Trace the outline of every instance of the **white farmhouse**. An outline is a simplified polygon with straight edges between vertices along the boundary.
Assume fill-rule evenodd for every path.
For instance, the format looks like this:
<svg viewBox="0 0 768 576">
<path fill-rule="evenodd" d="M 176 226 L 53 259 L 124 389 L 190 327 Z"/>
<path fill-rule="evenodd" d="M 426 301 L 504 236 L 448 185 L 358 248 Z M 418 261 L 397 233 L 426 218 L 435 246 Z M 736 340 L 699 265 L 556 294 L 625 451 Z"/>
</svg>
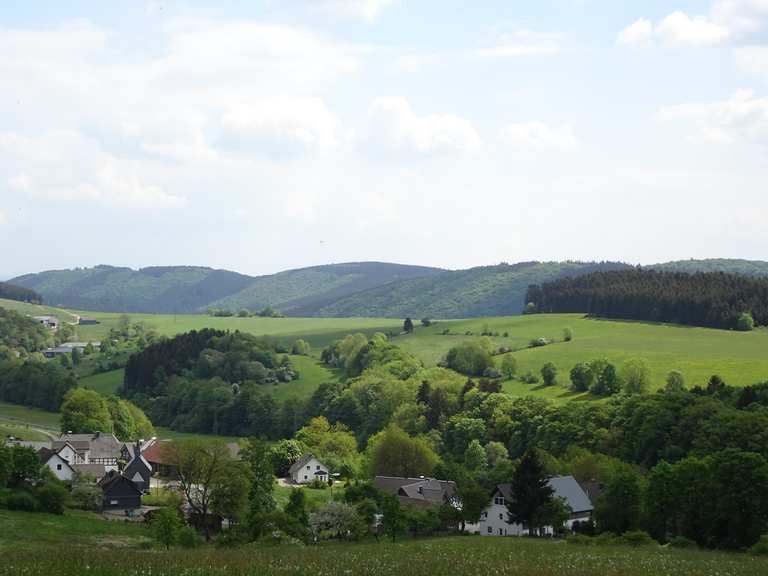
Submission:
<svg viewBox="0 0 768 576">
<path fill-rule="evenodd" d="M 42 463 L 53 473 L 56 478 L 62 481 L 69 481 L 73 479 L 74 471 L 67 458 L 64 457 L 64 448 L 58 451 L 54 451 L 43 447 L 38 453 Z"/>
<path fill-rule="evenodd" d="M 301 457 L 298 461 L 291 466 L 289 470 L 289 475 L 292 482 L 296 484 L 307 484 L 312 482 L 316 479 L 320 481 L 327 481 L 329 477 L 328 468 L 318 459 L 312 453 L 307 453 Z"/>
<path fill-rule="evenodd" d="M 509 513 L 505 503 L 512 497 L 511 484 L 499 484 L 493 494 L 491 502 L 482 514 L 477 529 L 481 535 L 490 536 L 519 536 L 527 534 L 527 530 L 522 525 L 509 523 Z M 571 513 L 566 525 L 570 529 L 576 521 L 587 521 L 591 518 L 593 506 L 587 494 L 572 475 L 549 478 L 548 484 L 554 491 L 553 498 L 563 498 L 570 509 Z M 551 525 L 543 528 L 543 533 L 552 535 L 553 531 Z"/>
</svg>

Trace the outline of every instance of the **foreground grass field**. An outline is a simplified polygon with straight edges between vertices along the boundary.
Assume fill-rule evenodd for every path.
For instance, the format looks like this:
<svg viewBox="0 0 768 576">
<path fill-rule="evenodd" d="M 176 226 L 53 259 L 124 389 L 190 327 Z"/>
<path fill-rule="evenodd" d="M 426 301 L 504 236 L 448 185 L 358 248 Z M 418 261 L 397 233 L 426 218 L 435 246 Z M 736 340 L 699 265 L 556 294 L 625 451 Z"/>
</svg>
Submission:
<svg viewBox="0 0 768 576">
<path fill-rule="evenodd" d="M 539 315 L 438 322 L 430 327 L 417 327 L 413 334 L 396 338 L 394 342 L 417 355 L 429 366 L 435 365 L 451 347 L 462 341 L 478 339 L 484 328 L 501 336 L 491 338 L 494 347 L 504 346 L 520 350 L 513 353 L 518 361 L 518 373 L 538 372 L 546 362 L 552 362 L 559 368 L 561 384 L 568 385 L 568 372 L 577 362 L 603 357 L 618 365 L 630 358 L 644 358 L 651 368 L 654 387 L 662 386 L 667 373 L 672 369 L 682 370 L 689 386 L 706 383 L 713 374 L 718 374 L 730 385 L 743 386 L 768 380 L 768 330 L 762 329 L 747 333 L 669 325 L 588 319 L 580 315 Z M 506 390 L 514 394 L 532 393 L 551 398 L 569 398 L 566 389 L 558 387 L 546 390 L 517 382 L 507 383 Z M 527 348 L 528 341 L 538 338 L 547 338 L 556 342 L 540 348 Z M 571 328 L 575 336 L 572 342 L 562 342 L 564 328 Z M 440 335 L 446 329 L 450 329 L 451 335 Z"/>
<path fill-rule="evenodd" d="M 253 544 L 239 549 L 228 550 L 206 547 L 190 550 L 141 550 L 150 533 L 144 526 L 102 520 L 91 514 L 68 512 L 64 517 L 14 512 L 0 511 L 0 575 L 61 576 L 126 576 L 131 575 L 178 576 L 305 575 L 459 575 L 515 574 L 537 576 L 756 576 L 768 573 L 768 559 L 741 554 L 724 554 L 704 551 L 665 549 L 655 546 L 643 548 L 576 546 L 559 541 L 539 541 L 511 538 L 457 537 L 397 542 L 326 544 L 307 546 Z"/>
</svg>

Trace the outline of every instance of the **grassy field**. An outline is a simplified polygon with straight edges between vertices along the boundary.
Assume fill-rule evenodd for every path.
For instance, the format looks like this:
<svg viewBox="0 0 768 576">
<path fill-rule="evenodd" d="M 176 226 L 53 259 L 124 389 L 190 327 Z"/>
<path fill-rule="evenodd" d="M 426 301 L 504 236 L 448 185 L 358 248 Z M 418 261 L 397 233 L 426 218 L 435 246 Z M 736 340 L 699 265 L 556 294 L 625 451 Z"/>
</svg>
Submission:
<svg viewBox="0 0 768 576">
<path fill-rule="evenodd" d="M 207 327 L 224 330 L 238 330 L 258 335 L 268 335 L 278 337 L 287 341 L 301 337 L 305 338 L 316 348 L 324 347 L 334 340 L 352 332 L 360 331 L 371 334 L 377 331 L 399 330 L 402 326 L 403 319 L 362 318 L 264 318 L 212 317 L 205 315 L 172 315 L 128 314 L 132 322 L 143 322 L 160 334 L 169 336 L 188 331 Z M 7 300 L 0 299 L 0 307 L 14 309 L 22 313 L 33 315 L 48 314 L 55 315 L 64 321 L 71 322 L 74 314 L 95 318 L 101 322 L 97 325 L 77 326 L 75 335 L 79 341 L 99 340 L 107 334 L 112 327 L 116 327 L 122 314 L 116 313 L 68 311 Z"/>
<path fill-rule="evenodd" d="M 321 506 L 333 500 L 342 496 L 344 492 L 344 488 L 342 484 L 338 483 L 331 488 L 319 489 L 308 488 L 310 487 L 301 488 L 305 493 L 307 504 L 310 509 Z M 284 508 L 288 501 L 291 491 L 298 488 L 276 484 L 274 494 L 278 507 Z"/>
<path fill-rule="evenodd" d="M 504 346 L 521 350 L 513 353 L 518 361 L 518 373 L 538 372 L 545 362 L 553 362 L 559 369 L 561 383 L 568 384 L 568 372 L 578 362 L 604 356 L 618 365 L 630 358 L 644 358 L 651 368 L 654 387 L 662 387 L 666 374 L 673 369 L 681 370 L 685 375 L 688 385 L 703 384 L 714 374 L 719 374 L 728 384 L 742 386 L 768 380 L 768 330 L 763 329 L 748 333 L 657 324 L 588 319 L 580 315 L 539 315 L 438 322 L 430 327 L 418 326 L 412 334 L 395 338 L 394 342 L 420 357 L 429 366 L 435 365 L 451 347 L 462 341 L 478 339 L 485 326 L 492 332 L 509 333 L 508 337 L 491 337 L 494 347 Z M 554 398 L 568 397 L 567 391 L 561 388 L 546 390 L 517 382 L 506 384 L 507 391 L 514 394 L 533 393 Z M 530 340 L 542 337 L 556 341 L 552 345 L 536 348 L 525 348 Z M 573 342 L 563 342 L 563 331 L 567 326 L 573 330 Z M 453 335 L 440 335 L 447 327 Z M 466 336 L 468 330 L 474 335 Z"/>
<path fill-rule="evenodd" d="M 0 419 L 0 439 L 11 436 L 15 438 L 27 441 L 46 441 L 51 437 L 27 425 L 20 424 L 16 424 Z"/>
<path fill-rule="evenodd" d="M 79 386 L 93 390 L 105 395 L 112 395 L 116 394 L 117 390 L 123 383 L 124 369 L 119 369 L 111 371 L 92 375 L 79 380 Z"/>
<path fill-rule="evenodd" d="M 0 526 L 7 529 L 0 531 L 0 549 L 3 559 L 0 563 L 0 575 L 79 576 L 177 575 L 214 576 L 335 574 L 420 576 L 425 575 L 523 574 L 529 576 L 754 576 L 768 573 L 768 559 L 741 554 L 727 554 L 690 550 L 663 549 L 656 546 L 642 548 L 577 546 L 554 541 L 507 538 L 455 537 L 397 542 L 339 543 L 310 546 L 286 546 L 253 545 L 237 549 L 218 549 L 208 546 L 192 550 L 141 550 L 138 545 L 147 535 L 146 528 L 122 523 L 109 523 L 85 514 L 68 514 L 63 517 L 0 512 Z"/>
</svg>

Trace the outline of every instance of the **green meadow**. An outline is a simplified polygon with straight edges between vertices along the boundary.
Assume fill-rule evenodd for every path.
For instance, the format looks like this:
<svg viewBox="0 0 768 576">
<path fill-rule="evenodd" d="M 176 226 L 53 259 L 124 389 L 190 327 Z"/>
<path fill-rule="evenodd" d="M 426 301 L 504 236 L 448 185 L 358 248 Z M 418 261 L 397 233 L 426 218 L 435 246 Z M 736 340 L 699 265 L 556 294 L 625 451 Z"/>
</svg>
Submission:
<svg viewBox="0 0 768 576">
<path fill-rule="evenodd" d="M 189 550 L 181 549 L 163 550 L 151 544 L 151 533 L 144 525 L 102 520 L 90 513 L 68 512 L 62 517 L 0 510 L 0 575 L 60 576 L 126 576 L 130 575 L 177 576 L 316 575 L 350 574 L 368 576 L 396 574 L 401 576 L 499 574 L 523 574 L 531 576 L 755 576 L 768 573 L 768 558 L 741 554 L 662 548 L 655 545 L 633 548 L 622 546 L 577 546 L 558 541 L 517 538 L 490 538 L 475 536 L 416 539 L 393 543 L 386 539 L 361 543 L 332 543 L 306 546 L 257 544 L 233 550 L 204 546 Z"/>
<path fill-rule="evenodd" d="M 631 358 L 643 358 L 650 366 L 654 387 L 662 386 L 667 373 L 674 369 L 683 371 L 688 385 L 705 384 L 713 374 L 718 374 L 730 385 L 743 386 L 768 380 L 768 330 L 762 329 L 751 332 L 740 332 L 659 324 L 591 319 L 575 314 L 485 318 L 438 322 L 428 327 L 417 326 L 413 334 L 396 337 L 395 343 L 420 357 L 428 366 L 434 366 L 451 347 L 463 341 L 479 339 L 484 329 L 500 335 L 490 337 L 494 348 L 510 347 L 518 362 L 518 374 L 537 373 L 545 363 L 552 362 L 558 367 L 560 384 L 568 385 L 568 372 L 578 362 L 603 357 L 618 365 Z M 505 384 L 505 389 L 512 394 L 534 393 L 545 397 L 558 398 L 568 397 L 568 391 L 558 387 L 547 389 L 514 381 Z M 531 339 L 545 338 L 552 341 L 548 346 L 527 348 Z M 563 331 L 569 327 L 574 334 L 571 342 L 563 342 Z M 441 335 L 445 329 L 450 329 L 450 335 Z"/>
</svg>

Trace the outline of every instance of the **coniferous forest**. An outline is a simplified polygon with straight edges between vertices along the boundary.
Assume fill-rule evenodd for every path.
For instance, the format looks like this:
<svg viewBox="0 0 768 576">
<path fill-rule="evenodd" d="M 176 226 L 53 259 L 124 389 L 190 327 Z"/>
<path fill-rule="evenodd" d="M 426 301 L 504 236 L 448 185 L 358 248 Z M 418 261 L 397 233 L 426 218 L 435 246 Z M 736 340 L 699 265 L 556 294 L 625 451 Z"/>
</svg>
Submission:
<svg viewBox="0 0 768 576">
<path fill-rule="evenodd" d="M 723 273 L 699 273 L 691 274 L 637 269 L 597 272 L 578 277 L 566 278 L 543 284 L 530 286 L 527 293 L 528 310 L 549 313 L 583 312 L 598 317 L 650 321 L 727 329 L 751 329 L 746 314 L 758 325 L 768 324 L 768 279 Z"/>
</svg>

